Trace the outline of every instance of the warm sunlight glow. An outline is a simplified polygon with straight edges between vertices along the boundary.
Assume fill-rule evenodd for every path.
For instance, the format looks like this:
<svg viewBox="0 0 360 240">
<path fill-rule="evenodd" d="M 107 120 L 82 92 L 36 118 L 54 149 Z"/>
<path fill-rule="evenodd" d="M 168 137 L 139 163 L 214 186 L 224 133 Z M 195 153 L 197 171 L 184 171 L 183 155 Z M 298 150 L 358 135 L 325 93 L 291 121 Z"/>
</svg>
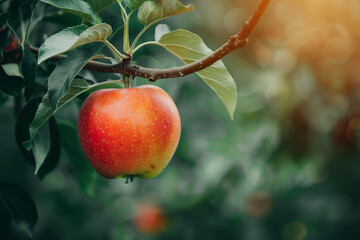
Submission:
<svg viewBox="0 0 360 240">
<path fill-rule="evenodd" d="M 354 71 L 360 66 L 359 42 L 360 38 L 360 1 L 356 0 L 321 0 L 316 1 L 312 0 L 282 0 L 278 1 L 274 1 L 271 10 L 263 24 L 259 26 L 256 37 L 250 43 L 255 58 L 259 65 L 263 67 L 274 67 L 285 71 L 289 73 L 295 70 L 301 63 L 309 63 L 316 75 L 317 81 L 324 83 L 326 87 L 332 91 L 343 91 L 354 84 L 352 76 Z"/>
</svg>

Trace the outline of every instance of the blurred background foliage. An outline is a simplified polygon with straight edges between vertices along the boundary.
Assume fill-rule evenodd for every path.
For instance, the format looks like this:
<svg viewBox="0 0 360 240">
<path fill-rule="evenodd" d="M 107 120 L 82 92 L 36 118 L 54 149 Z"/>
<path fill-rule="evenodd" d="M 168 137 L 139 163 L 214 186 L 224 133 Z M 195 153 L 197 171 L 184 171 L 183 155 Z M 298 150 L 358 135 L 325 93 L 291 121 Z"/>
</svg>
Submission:
<svg viewBox="0 0 360 240">
<path fill-rule="evenodd" d="M 222 59 L 238 86 L 238 102 L 233 122 L 229 117 L 225 109 L 213 92 L 195 75 L 177 79 L 159 80 L 155 84 L 162 87 L 171 95 L 178 107 L 182 121 L 182 136 L 175 155 L 163 173 L 155 179 L 137 179 L 131 184 L 124 184 L 124 179 L 106 180 L 91 170 L 79 148 L 76 130 L 77 114 L 83 98 L 79 98 L 57 113 L 56 118 L 61 138 L 61 158 L 57 168 L 41 181 L 33 174 L 34 168 L 25 161 L 17 147 L 14 136 L 17 108 L 21 99 L 1 96 L 0 121 L 0 180 L 13 182 L 25 189 L 33 198 L 37 206 L 39 219 L 34 232 L 35 239 L 185 239 L 240 239 L 247 240 L 360 239 L 360 162 L 359 158 L 360 136 L 360 27 L 360 2 L 356 0 L 273 0 L 246 46 Z M 194 12 L 166 20 L 171 29 L 184 28 L 199 34 L 211 49 L 215 49 L 239 30 L 256 5 L 258 1 L 232 0 L 197 0 L 192 2 L 196 8 Z M 47 14 L 30 41 L 35 46 L 39 46 L 45 38 L 67 26 L 79 24 L 82 20 L 48 7 L 43 7 Z M 145 47 L 134 55 L 135 62 L 145 66 L 163 68 L 182 64 L 159 47 Z M 3 210 L 0 222 L 0 239 L 28 239 Z M 115 29 L 122 23 L 119 9 L 114 5 L 99 15 Z M 86 78 L 101 81 L 120 78 L 116 75 L 82 71 Z M 134 19 L 130 29 L 132 40 L 142 28 Z M 111 40 L 116 47 L 122 47 L 122 36 L 121 31 Z M 155 226 L 153 231 L 145 229 L 140 222 L 149 222 Z M 144 36 L 144 40 L 152 40 L 154 27 Z M 144 80 L 137 79 L 137 85 L 148 83 Z M 147 219 L 140 219 L 145 214 Z"/>
</svg>

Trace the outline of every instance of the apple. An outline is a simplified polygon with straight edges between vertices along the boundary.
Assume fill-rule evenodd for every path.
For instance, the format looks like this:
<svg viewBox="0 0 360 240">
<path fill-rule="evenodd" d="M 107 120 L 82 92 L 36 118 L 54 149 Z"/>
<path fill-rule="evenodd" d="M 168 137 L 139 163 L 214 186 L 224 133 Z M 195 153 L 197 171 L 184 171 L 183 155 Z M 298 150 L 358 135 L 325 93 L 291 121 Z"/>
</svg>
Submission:
<svg viewBox="0 0 360 240">
<path fill-rule="evenodd" d="M 153 204 L 144 204 L 137 207 L 135 215 L 133 220 L 134 224 L 140 232 L 147 235 L 154 234 L 158 233 L 162 231 L 166 228 L 168 221 L 165 214 L 164 214 L 162 209 L 158 206 Z"/>
<path fill-rule="evenodd" d="M 151 178 L 159 175 L 169 162 L 173 155 L 177 147 L 179 141 L 181 129 L 181 123 L 179 113 L 175 104 L 171 98 L 165 91 L 158 87 L 150 85 L 144 85 L 139 87 L 120 89 L 106 89 L 98 90 L 91 94 L 85 101 L 80 110 L 78 121 L 78 133 L 81 145 L 84 152 L 90 163 L 98 173 L 107 178 L 113 178 L 126 177 L 126 183 L 129 177 L 132 182 L 134 175 L 143 178 Z"/>
<path fill-rule="evenodd" d="M 11 43 L 7 46 L 3 48 L 3 52 L 7 52 L 13 50 L 15 50 L 17 47 L 17 45 L 14 38 Z"/>
<path fill-rule="evenodd" d="M 16 38 L 14 36 L 10 36 L 12 37 L 12 40 L 10 44 L 4 47 L 3 47 L 2 51 L 5 52 L 6 52 L 17 49 L 17 47 Z M 1 28 L 0 27 L 0 32 L 1 32 L 5 29 Z M 21 41 L 22 40 L 18 39 L 20 45 L 21 42 Z"/>
</svg>

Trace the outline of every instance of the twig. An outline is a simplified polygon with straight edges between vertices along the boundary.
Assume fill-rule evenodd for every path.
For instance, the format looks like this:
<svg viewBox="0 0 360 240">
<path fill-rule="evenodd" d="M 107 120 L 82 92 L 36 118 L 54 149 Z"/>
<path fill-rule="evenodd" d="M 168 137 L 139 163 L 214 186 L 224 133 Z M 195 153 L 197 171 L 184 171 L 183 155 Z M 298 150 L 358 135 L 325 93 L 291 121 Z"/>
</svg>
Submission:
<svg viewBox="0 0 360 240">
<path fill-rule="evenodd" d="M 260 0 L 260 1 L 256 8 L 249 19 L 238 33 L 230 37 L 227 42 L 210 55 L 193 63 L 178 67 L 174 67 L 165 69 L 155 69 L 142 67 L 128 62 L 123 62 L 116 64 L 108 64 L 95 61 L 89 61 L 84 68 L 100 72 L 117 73 L 123 74 L 127 76 L 135 76 L 145 78 L 155 82 L 158 79 L 182 77 L 201 70 L 211 65 L 233 51 L 246 45 L 248 41 L 248 38 L 255 28 L 271 0 Z M 34 48 L 30 48 L 34 53 L 38 52 L 38 49 Z M 3 62 L 8 62 L 5 55 Z M 53 59 L 58 59 L 63 56 L 57 56 Z"/>
<path fill-rule="evenodd" d="M 236 49 L 245 46 L 248 41 L 248 38 L 258 23 L 266 8 L 271 0 L 261 0 L 254 11 L 252 15 L 244 25 L 240 32 L 235 35 L 230 37 L 229 40 L 212 54 L 202 59 L 187 65 L 165 69 L 152 69 L 143 67 L 129 63 L 122 63 L 111 65 L 100 63 L 90 63 L 84 67 L 89 69 L 101 72 L 106 72 L 123 73 L 121 74 L 136 76 L 148 79 L 151 81 L 156 81 L 157 79 L 181 77 L 201 70 L 211 65 Z"/>
</svg>

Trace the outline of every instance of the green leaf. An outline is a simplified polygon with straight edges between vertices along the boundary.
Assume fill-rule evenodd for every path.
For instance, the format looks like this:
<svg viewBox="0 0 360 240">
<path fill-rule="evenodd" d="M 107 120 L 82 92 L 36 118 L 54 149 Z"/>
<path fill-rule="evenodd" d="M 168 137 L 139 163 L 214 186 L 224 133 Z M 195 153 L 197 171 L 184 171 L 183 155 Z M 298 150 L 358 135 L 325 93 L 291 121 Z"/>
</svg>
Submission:
<svg viewBox="0 0 360 240">
<path fill-rule="evenodd" d="M 42 125 L 54 114 L 60 109 L 79 95 L 85 92 L 89 92 L 98 89 L 106 87 L 120 87 L 113 82 L 104 82 L 96 84 L 89 86 L 85 79 L 75 78 L 70 84 L 67 92 L 64 96 L 59 99 L 56 109 L 53 110 L 51 106 L 50 107 L 49 95 L 47 94 L 44 96 L 36 112 L 34 119 L 31 123 L 29 129 L 29 139 L 24 139 L 22 143 L 28 150 L 31 149 L 31 142 Z"/>
<path fill-rule="evenodd" d="M 102 10 L 116 2 L 116 0 L 85 0 L 92 8 L 95 12 L 96 13 L 101 12 Z"/>
<path fill-rule="evenodd" d="M 9 69 L 14 67 L 12 66 L 16 64 L 5 64 L 1 66 L 0 67 L 0 90 L 9 95 L 11 95 L 16 96 L 21 94 L 22 89 L 24 86 L 24 79 L 17 74 L 17 72 L 13 72 Z"/>
<path fill-rule="evenodd" d="M 55 34 L 48 38 L 41 46 L 39 50 L 39 54 L 38 63 L 39 64 L 48 59 L 54 56 L 65 52 L 88 43 L 100 41 L 100 42 L 104 42 L 111 34 L 112 30 L 111 26 L 105 23 L 101 23 L 88 28 L 84 25 L 80 25 L 72 27 L 67 28 L 58 33 Z"/>
<path fill-rule="evenodd" d="M 61 144 L 64 149 L 68 155 L 70 162 L 71 169 L 78 184 L 80 190 L 84 193 L 90 195 L 94 195 L 94 189 L 96 182 L 98 178 L 98 175 L 89 163 L 87 159 L 82 150 L 79 140 L 76 126 L 70 122 L 66 121 L 57 121 L 60 132 Z"/>
<path fill-rule="evenodd" d="M 45 160 L 46 156 L 50 149 L 50 143 L 48 137 L 47 139 L 48 132 L 46 131 L 38 131 L 32 143 L 32 150 L 34 155 L 35 163 L 35 173 L 36 175 L 38 171 Z M 45 127 L 44 130 L 46 129 Z"/>
<path fill-rule="evenodd" d="M 45 41 L 40 47 L 38 55 L 38 64 L 40 64 L 44 61 L 54 56 L 65 52 L 71 50 L 73 45 L 78 41 L 80 35 L 87 29 L 87 25 L 77 25 L 79 26 L 70 27 L 63 30 L 53 35 L 47 39 Z"/>
<path fill-rule="evenodd" d="M 180 29 L 168 33 L 162 36 L 158 42 L 162 46 L 171 53 L 181 59 L 184 63 L 189 64 L 212 54 L 214 52 L 209 49 L 198 35 L 185 30 Z M 224 104 L 232 119 L 234 114 L 237 98 L 237 91 L 235 83 L 222 61 L 220 60 L 209 67 L 195 73 L 204 80 L 207 85 L 215 92 Z"/>
<path fill-rule="evenodd" d="M 94 56 L 94 49 L 86 47 L 82 47 L 70 53 L 68 57 L 60 60 L 57 66 L 54 70 L 49 77 L 48 84 L 49 96 L 51 107 L 55 110 L 58 106 L 59 101 L 62 97 L 66 95 L 69 89 L 71 82 L 75 77 L 82 69 L 88 61 L 98 56 Z"/>
<path fill-rule="evenodd" d="M 14 63 L 11 63 L 7 64 L 3 64 L 2 66 L 5 72 L 8 76 L 15 76 L 19 77 L 23 79 L 24 78 L 20 71 L 19 65 Z"/>
<path fill-rule="evenodd" d="M 29 127 L 29 138 L 23 140 L 23 144 L 28 150 L 31 149 L 31 145 L 29 145 L 29 140 L 31 142 L 42 125 L 46 123 L 49 118 L 54 114 L 62 107 L 73 99 L 84 90 L 88 89 L 88 85 L 84 79 L 74 79 L 72 82 L 66 95 L 63 96 L 59 101 L 55 110 L 51 108 L 48 93 L 44 96 L 37 110 L 34 118 Z"/>
<path fill-rule="evenodd" d="M 29 100 L 33 93 L 35 89 L 35 82 L 36 64 L 36 60 L 35 56 L 29 49 L 25 48 L 23 51 L 21 63 L 21 71 L 24 78 L 25 84 L 25 96 L 27 100 Z"/>
<path fill-rule="evenodd" d="M 41 0 L 41 2 L 49 4 L 64 11 L 78 16 L 87 20 L 91 22 L 95 22 L 96 17 L 94 11 L 89 4 L 81 0 L 61 0 L 63 1 L 55 0 Z"/>
<path fill-rule="evenodd" d="M 56 167 L 59 161 L 60 153 L 60 144 L 59 135 L 56 124 L 54 118 L 50 116 L 49 126 L 43 128 L 35 134 L 31 141 L 28 141 L 28 145 L 26 149 L 22 143 L 30 138 L 29 125 L 33 121 L 34 117 L 39 105 L 39 99 L 31 99 L 23 108 L 20 113 L 16 123 L 15 134 L 17 143 L 19 147 L 21 152 L 27 161 L 34 165 L 35 165 L 35 172 L 41 180 L 50 172 Z"/>
<path fill-rule="evenodd" d="M 125 0 L 123 1 L 125 5 L 125 6 L 129 8 L 131 11 L 135 10 L 140 7 L 143 2 L 148 1 L 146 0 Z"/>
<path fill-rule="evenodd" d="M 5 206 L 16 224 L 28 233 L 30 237 L 32 237 L 33 229 L 37 221 L 38 217 L 36 206 L 34 202 L 30 196 L 21 188 L 14 184 L 9 182 L 0 182 L 0 200 Z"/>
<path fill-rule="evenodd" d="M 50 117 L 48 129 L 45 128 L 46 131 L 39 131 L 35 136 L 32 143 L 32 150 L 34 155 L 35 165 L 35 173 L 41 180 L 45 176 L 50 172 L 55 169 L 59 161 L 60 155 L 60 138 L 56 123 L 54 117 Z"/>
<path fill-rule="evenodd" d="M 52 116 L 49 121 L 49 128 L 50 148 L 47 154 L 45 159 L 40 167 L 37 172 L 37 174 L 40 179 L 40 180 L 44 178 L 50 172 L 55 169 L 60 159 L 60 138 L 58 128 L 56 124 L 55 118 Z"/>
<path fill-rule="evenodd" d="M 18 116 L 15 127 L 15 134 L 16 142 L 22 154 L 27 161 L 33 165 L 35 165 L 35 163 L 34 156 L 32 151 L 28 151 L 31 149 L 31 146 L 26 148 L 24 147 L 23 142 L 28 140 L 30 138 L 29 127 L 34 118 L 35 114 L 40 103 L 41 99 L 37 98 L 29 100 L 26 105 L 22 108 Z"/>
<path fill-rule="evenodd" d="M 159 0 L 155 1 L 145 1 L 139 8 L 137 17 L 139 22 L 146 26 L 150 25 L 156 22 L 172 16 L 173 16 L 189 12 L 194 10 L 194 5 L 190 4 L 186 6 L 181 3 L 180 1 L 176 0 Z"/>
<path fill-rule="evenodd" d="M 66 27 L 72 27 L 72 26 L 81 24 L 82 20 L 83 19 L 79 17 L 72 14 L 63 12 L 58 12 L 60 13 L 53 14 L 49 16 L 45 16 L 42 21 L 45 22 L 50 23 L 54 23 L 61 26 Z"/>
</svg>

